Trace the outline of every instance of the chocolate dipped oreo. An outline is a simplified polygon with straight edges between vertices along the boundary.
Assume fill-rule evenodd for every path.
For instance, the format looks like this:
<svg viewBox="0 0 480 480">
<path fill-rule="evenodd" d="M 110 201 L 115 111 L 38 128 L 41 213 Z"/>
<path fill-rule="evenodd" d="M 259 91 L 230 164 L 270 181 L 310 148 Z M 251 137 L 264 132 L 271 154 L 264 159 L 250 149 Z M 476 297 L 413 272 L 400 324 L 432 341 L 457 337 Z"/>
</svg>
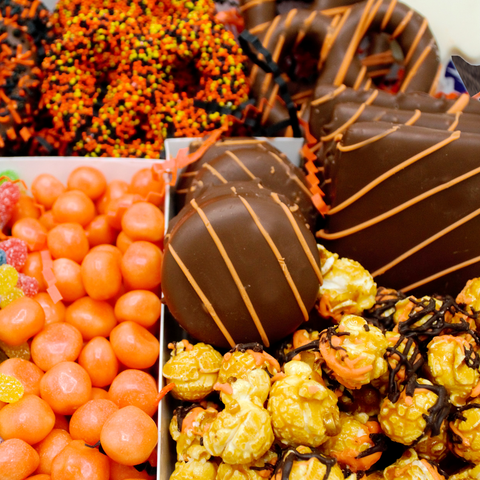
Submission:
<svg viewBox="0 0 480 480">
<path fill-rule="evenodd" d="M 312 194 L 309 189 L 309 185 L 302 170 L 294 165 L 283 155 L 276 153 L 271 149 L 261 148 L 239 148 L 234 151 L 228 150 L 213 160 L 203 164 L 195 176 L 185 201 L 188 203 L 211 185 L 218 185 L 230 182 L 256 180 L 264 187 L 274 192 L 284 195 L 293 203 L 297 204 L 301 212 L 305 218 L 310 228 L 314 227 L 318 213 L 311 200 Z"/>
<path fill-rule="evenodd" d="M 201 341 L 220 347 L 232 347 L 238 343 L 260 342 L 267 347 L 295 330 L 308 316 L 316 300 L 322 277 L 319 266 L 319 255 L 314 236 L 305 225 L 304 220 L 286 198 L 259 186 L 254 182 L 237 182 L 208 188 L 204 194 L 193 200 L 172 220 L 165 242 L 165 253 L 162 270 L 163 278 L 162 287 L 165 301 L 172 315 L 187 332 Z"/>
</svg>

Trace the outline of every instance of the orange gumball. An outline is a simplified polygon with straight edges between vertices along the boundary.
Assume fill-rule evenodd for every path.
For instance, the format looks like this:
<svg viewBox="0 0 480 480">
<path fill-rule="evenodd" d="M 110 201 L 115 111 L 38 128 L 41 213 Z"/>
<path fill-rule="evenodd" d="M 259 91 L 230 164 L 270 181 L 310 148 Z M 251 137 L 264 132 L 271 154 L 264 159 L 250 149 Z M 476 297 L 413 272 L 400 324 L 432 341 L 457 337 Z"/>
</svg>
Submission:
<svg viewBox="0 0 480 480">
<path fill-rule="evenodd" d="M 68 426 L 69 423 L 67 417 L 64 415 L 60 415 L 62 414 L 55 413 L 55 422 L 54 429 L 60 429 L 64 430 L 68 432 L 69 427 Z"/>
<path fill-rule="evenodd" d="M 18 438 L 31 445 L 33 445 L 41 441 L 52 431 L 55 421 L 55 416 L 53 411 L 46 401 L 36 395 L 28 394 L 16 402 L 7 405 L 0 410 L 0 437 L 5 440 L 14 438 Z"/>
<path fill-rule="evenodd" d="M 132 369 L 127 369 L 117 375 L 109 389 L 109 398 L 121 408 L 131 405 L 136 406 L 150 416 L 153 416 L 157 410 L 160 397 L 156 382 L 152 375 L 140 370 Z"/>
<path fill-rule="evenodd" d="M 104 251 L 95 251 L 87 254 L 82 263 L 81 268 L 82 280 L 88 295 L 92 298 L 98 300 L 107 300 L 116 296 L 120 290 L 122 283 L 122 276 L 117 257 L 112 253 Z"/>
<path fill-rule="evenodd" d="M 86 295 L 86 291 L 84 287 L 81 275 L 81 268 L 79 264 L 67 258 L 59 258 L 61 259 L 54 260 L 52 269 L 56 279 L 56 286 L 60 292 L 65 302 L 72 302 Z"/>
<path fill-rule="evenodd" d="M 161 283 L 161 269 L 163 258 L 163 253 L 158 247 L 149 242 L 143 241 L 138 241 L 131 244 L 123 255 L 122 260 L 121 269 L 123 277 L 127 285 L 128 289 L 153 289 Z"/>
<path fill-rule="evenodd" d="M 161 308 L 161 302 L 158 296 L 151 292 L 146 290 L 133 290 L 119 297 L 115 305 L 115 316 L 119 322 L 132 321 L 146 328 L 151 327 L 160 318 Z"/>
<path fill-rule="evenodd" d="M 135 406 L 127 406 L 119 410 L 108 418 L 102 429 L 100 438 L 102 446 L 106 453 L 110 458 L 118 463 L 131 466 L 140 464 L 146 461 L 157 444 L 158 436 L 157 426 L 151 417 Z"/>
<path fill-rule="evenodd" d="M 73 440 L 52 460 L 51 473 L 51 480 L 109 480 L 110 472 L 109 462 L 107 456 L 99 452 L 97 448 L 90 448 L 81 440 Z"/>
<path fill-rule="evenodd" d="M 45 207 L 46 210 L 51 209 L 55 201 L 66 189 L 64 185 L 55 177 L 49 174 L 42 174 L 37 176 L 32 183 L 31 188 L 32 193 L 36 201 Z"/>
<path fill-rule="evenodd" d="M 153 242 L 158 242 L 163 238 L 164 232 L 164 216 L 160 209 L 152 204 L 147 202 L 136 202 L 129 207 L 122 218 L 122 229 L 125 234 L 133 240 L 143 240 Z"/>
<path fill-rule="evenodd" d="M 67 361 L 57 364 L 45 373 L 40 383 L 40 389 L 41 397 L 50 405 L 54 412 L 64 415 L 71 415 L 81 406 L 91 399 L 91 380 L 87 373 L 81 366 L 74 362 Z"/>
<path fill-rule="evenodd" d="M 2 480 L 23 480 L 33 473 L 37 469 L 39 462 L 39 456 L 32 446 L 17 437 L 0 443 L 0 470 Z"/>
<path fill-rule="evenodd" d="M 73 190 L 63 193 L 58 197 L 53 205 L 52 209 L 55 221 L 59 223 L 78 223 L 84 227 L 92 221 L 96 214 L 95 205 L 91 199 L 81 191 L 77 190 Z"/>
<path fill-rule="evenodd" d="M 41 210 L 33 198 L 27 195 L 22 193 L 17 203 L 13 208 L 12 213 L 10 219 L 7 224 L 10 228 L 19 220 L 25 218 L 31 218 L 38 219 L 41 214 Z"/>
<path fill-rule="evenodd" d="M 126 193 L 120 197 L 110 200 L 106 208 L 105 212 L 108 217 L 108 221 L 112 227 L 118 230 L 122 230 L 122 220 L 123 216 L 129 207 L 135 203 L 141 201 L 142 199 L 139 195 Z"/>
<path fill-rule="evenodd" d="M 73 326 L 78 329 L 82 336 L 84 341 L 88 341 L 97 336 L 108 337 L 110 333 L 117 323 L 112 306 L 108 302 L 99 300 L 92 299 L 91 297 L 86 296 L 77 300 L 66 308 L 65 322 Z"/>
<path fill-rule="evenodd" d="M 4 308 L 0 310 L 0 339 L 9 345 L 14 346 L 20 345 L 41 331 L 45 323 L 45 315 L 41 306 L 34 300 L 28 297 L 22 297 L 15 300 Z"/>
<path fill-rule="evenodd" d="M 31 394 L 39 396 L 40 394 L 40 382 L 44 372 L 32 362 L 19 358 L 10 358 L 0 363 L 0 373 L 6 375 L 12 376 L 21 382 L 24 389 L 24 395 Z"/>
<path fill-rule="evenodd" d="M 93 167 L 85 166 L 81 166 L 72 171 L 67 180 L 67 185 L 69 190 L 79 190 L 85 193 L 91 200 L 96 200 L 102 196 L 106 189 L 107 185 L 106 179 L 103 173 L 99 170 Z"/>
<path fill-rule="evenodd" d="M 92 445 L 96 444 L 100 439 L 100 434 L 103 426 L 107 419 L 120 408 L 113 402 L 107 399 L 99 399 L 89 401 L 75 411 L 71 418 L 69 427 L 72 438 L 82 440 L 86 443 Z"/>
<path fill-rule="evenodd" d="M 78 363 L 86 370 L 90 377 L 94 387 L 106 387 L 110 385 L 117 375 L 119 367 L 118 360 L 110 343 L 105 337 L 94 337 L 83 348 L 78 359 Z"/>
<path fill-rule="evenodd" d="M 119 265 L 121 265 L 121 260 L 123 255 L 120 249 L 114 245 L 102 244 L 91 248 L 90 253 L 96 252 L 100 251 L 109 252 L 113 254 L 117 260 Z"/>
<path fill-rule="evenodd" d="M 47 230 L 36 218 L 23 218 L 14 223 L 12 230 L 12 236 L 24 240 L 30 251 L 39 251 L 44 249 L 46 245 L 47 235 Z"/>
<path fill-rule="evenodd" d="M 55 227 L 48 232 L 47 242 L 49 251 L 54 259 L 67 258 L 80 264 L 87 254 L 89 250 L 89 243 L 85 232 L 82 226 L 77 223 L 64 223 Z"/>
<path fill-rule="evenodd" d="M 105 390 L 101 388 L 96 387 L 92 387 L 92 391 L 91 398 L 92 400 L 101 399 L 109 399 L 108 392 Z"/>
<path fill-rule="evenodd" d="M 37 281 L 39 285 L 39 292 L 45 292 L 48 286 L 44 278 L 42 270 L 43 270 L 43 264 L 40 252 L 32 252 L 28 254 L 26 262 L 22 269 L 22 273 L 29 276 L 34 277 Z"/>
<path fill-rule="evenodd" d="M 69 361 L 74 361 L 78 358 L 83 346 L 83 340 L 82 335 L 76 327 L 64 322 L 58 322 L 46 326 L 45 328 L 34 337 L 30 347 L 32 359 L 35 364 L 45 372 L 60 362 Z"/>
<path fill-rule="evenodd" d="M 85 229 L 86 234 L 90 247 L 92 247 L 103 244 L 114 244 L 117 237 L 118 231 L 116 230 L 109 224 L 107 215 L 97 215 L 92 221 Z"/>
<path fill-rule="evenodd" d="M 154 179 L 151 168 L 146 168 L 138 171 L 132 178 L 129 189 L 130 193 L 135 193 L 141 195 L 145 200 L 158 206 L 162 203 L 165 195 L 165 183 L 163 179 L 164 178 Z"/>
<path fill-rule="evenodd" d="M 130 466 L 122 465 L 110 459 L 110 480 L 155 480 L 156 477 L 153 475 L 149 475 L 146 470 L 138 471 L 134 466 Z"/>
<path fill-rule="evenodd" d="M 159 355 L 159 342 L 155 336 L 142 326 L 134 322 L 127 321 L 119 324 L 110 332 L 110 342 L 117 358 L 127 367 L 137 369 L 145 369 L 154 365 Z"/>
<path fill-rule="evenodd" d="M 29 480 L 51 480 L 51 476 L 47 474 L 39 474 L 37 475 L 30 476 L 26 479 Z"/>
<path fill-rule="evenodd" d="M 50 475 L 51 471 L 51 466 L 54 459 L 72 440 L 72 438 L 68 431 L 54 428 L 40 443 L 34 446 L 39 456 L 40 462 L 38 467 L 35 473 L 42 474 L 46 474 Z"/>
<path fill-rule="evenodd" d="M 124 254 L 128 248 L 133 242 L 133 240 L 127 236 L 125 232 L 121 231 L 117 237 L 116 241 L 116 245 L 119 250 L 120 250 L 122 254 Z"/>
<path fill-rule="evenodd" d="M 54 304 L 49 294 L 44 292 L 40 292 L 32 298 L 39 303 L 43 310 L 45 314 L 45 325 L 59 322 L 63 322 L 65 318 L 66 307 L 62 301 L 58 301 L 58 302 Z"/>
<path fill-rule="evenodd" d="M 55 221 L 52 210 L 48 210 L 41 215 L 39 219 L 39 222 L 44 226 L 47 231 L 47 232 L 58 225 L 59 225 L 59 223 Z"/>
</svg>

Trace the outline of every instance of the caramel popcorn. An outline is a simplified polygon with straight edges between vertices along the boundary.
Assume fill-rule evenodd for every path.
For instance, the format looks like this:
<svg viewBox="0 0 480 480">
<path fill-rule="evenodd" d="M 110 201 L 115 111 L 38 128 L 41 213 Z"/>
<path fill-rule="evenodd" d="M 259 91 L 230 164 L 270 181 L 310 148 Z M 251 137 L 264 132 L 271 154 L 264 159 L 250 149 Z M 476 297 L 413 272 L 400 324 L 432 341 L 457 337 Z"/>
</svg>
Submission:
<svg viewBox="0 0 480 480">
<path fill-rule="evenodd" d="M 384 480 L 444 480 L 444 476 L 440 475 L 437 468 L 424 459 L 419 459 L 417 453 L 412 449 L 408 449 L 402 456 L 401 458 L 384 470 Z"/>
<path fill-rule="evenodd" d="M 449 427 L 453 434 L 451 441 L 451 448 L 454 453 L 468 461 L 476 464 L 480 462 L 480 400 L 473 400 L 456 412 L 454 420 L 450 422 Z"/>
<path fill-rule="evenodd" d="M 175 469 L 170 478 L 170 480 L 183 480 L 187 479 L 192 480 L 215 480 L 216 478 L 217 468 L 215 463 L 209 461 L 211 455 L 202 447 L 199 446 L 190 450 L 190 460 L 185 462 L 181 461 L 175 464 Z"/>
</svg>

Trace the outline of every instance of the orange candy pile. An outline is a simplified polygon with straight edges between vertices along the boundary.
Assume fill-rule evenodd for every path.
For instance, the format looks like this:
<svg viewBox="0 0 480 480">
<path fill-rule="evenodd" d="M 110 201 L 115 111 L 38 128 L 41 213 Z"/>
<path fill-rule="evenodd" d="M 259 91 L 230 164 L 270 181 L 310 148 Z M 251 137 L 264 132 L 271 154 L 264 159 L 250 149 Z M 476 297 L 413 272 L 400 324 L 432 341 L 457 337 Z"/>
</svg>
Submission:
<svg viewBox="0 0 480 480">
<path fill-rule="evenodd" d="M 150 168 L 141 169 L 129 183 L 117 179 L 108 183 L 102 171 L 86 166 L 74 169 L 65 185 L 51 174 L 41 174 L 31 185 L 32 197 L 24 192 L 3 234 L 24 239 L 28 246 L 28 258 L 21 272 L 38 280 L 39 292 L 32 298 L 22 296 L 0 310 L 0 341 L 28 354 L 29 358 L 10 358 L 0 363 L 0 378 L 14 378 L 23 385 L 22 397 L 11 403 L 0 403 L 0 468 L 2 480 L 49 480 L 80 479 L 121 480 L 127 478 L 153 479 L 154 475 L 136 470 L 133 466 L 147 462 L 156 465 L 157 427 L 153 419 L 162 395 L 158 390 L 154 367 L 159 356 L 158 325 L 161 305 L 159 297 L 163 251 L 164 217 L 161 210 L 165 189 L 164 183 L 153 176 Z"/>
</svg>

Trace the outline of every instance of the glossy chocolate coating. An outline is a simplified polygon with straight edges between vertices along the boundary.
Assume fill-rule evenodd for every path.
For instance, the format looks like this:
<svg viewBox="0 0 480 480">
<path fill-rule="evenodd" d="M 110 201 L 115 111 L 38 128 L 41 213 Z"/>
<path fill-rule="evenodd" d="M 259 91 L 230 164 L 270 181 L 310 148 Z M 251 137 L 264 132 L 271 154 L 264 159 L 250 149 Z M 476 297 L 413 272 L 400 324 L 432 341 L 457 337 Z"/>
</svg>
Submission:
<svg viewBox="0 0 480 480">
<path fill-rule="evenodd" d="M 271 151 L 282 157 L 284 155 L 266 140 L 260 140 L 250 137 L 238 137 L 236 138 L 224 138 L 218 141 L 205 152 L 199 160 L 188 165 L 186 169 L 179 176 L 175 192 L 175 203 L 177 214 L 185 204 L 185 198 L 197 171 L 201 168 L 203 164 L 208 162 L 221 155 L 228 150 L 233 152 L 238 149 L 250 148 L 255 149 L 259 148 L 262 151 Z M 198 140 L 190 142 L 189 149 L 190 153 L 196 151 L 202 144 L 202 140 Z"/>
<path fill-rule="evenodd" d="M 286 279 L 284 262 L 308 314 L 316 300 L 320 281 L 299 240 L 282 205 L 274 201 L 275 194 L 258 186 L 255 182 L 237 182 L 239 183 L 211 187 L 201 196 L 191 202 L 171 222 L 165 243 L 165 253 L 162 270 L 163 278 L 162 287 L 166 304 L 172 314 L 183 328 L 194 337 L 206 343 L 221 347 L 233 346 L 237 343 L 261 342 L 271 344 L 291 333 L 304 321 L 304 315 L 291 286 Z M 262 338 L 231 271 L 227 266 L 227 262 L 201 217 L 202 212 L 206 218 L 220 240 L 241 282 L 266 333 L 267 343 Z M 305 225 L 304 218 L 294 212 L 292 218 L 305 242 L 315 264 L 319 266 L 319 258 L 315 238 Z M 196 290 L 180 266 L 179 258 L 220 319 L 231 337 L 231 341 L 223 334 Z M 248 203 L 262 226 L 270 236 L 284 261 L 279 261 L 241 198 Z M 284 203 L 289 201 L 284 197 L 280 197 Z"/>
<path fill-rule="evenodd" d="M 351 152 L 338 149 L 334 157 L 327 159 L 325 173 L 331 209 L 326 219 L 325 234 L 336 234 L 350 228 L 356 229 L 339 238 L 328 239 L 319 231 L 319 242 L 340 255 L 357 260 L 372 273 L 377 284 L 419 295 L 436 293 L 457 295 L 469 279 L 480 274 L 480 261 L 473 260 L 480 255 L 480 215 L 474 212 L 480 208 L 480 177 L 474 170 L 479 168 L 480 134 L 443 131 L 413 126 L 401 126 L 380 122 L 355 124 L 348 129 L 339 145 L 341 149 L 353 145 Z M 383 180 L 343 209 L 334 209 L 382 176 Z M 390 212 L 386 218 L 362 229 L 361 223 Z M 424 194 L 407 208 L 396 212 L 391 210 Z M 362 146 L 357 145 L 378 135 L 385 135 Z M 435 279 L 427 280 L 447 269 L 453 269 Z M 436 152 L 423 153 L 432 146 L 436 146 Z M 460 268 L 465 261 L 474 264 Z M 460 175 L 471 175 L 460 181 Z M 410 160 L 411 164 L 399 165 Z"/>
<path fill-rule="evenodd" d="M 293 203 L 297 204 L 310 227 L 314 227 L 318 213 L 311 200 L 311 194 L 309 190 L 309 185 L 304 174 L 301 169 L 293 165 L 288 159 L 269 150 L 258 148 L 242 148 L 233 152 L 228 151 L 202 166 L 195 177 L 186 199 L 187 204 L 192 199 L 198 197 L 203 190 L 211 185 L 219 185 L 225 182 L 248 181 L 257 178 L 262 186 L 287 197 Z"/>
<path fill-rule="evenodd" d="M 317 85 L 312 104 L 309 124 L 311 133 L 318 138 L 321 136 L 321 127 L 331 121 L 334 109 L 337 104 L 342 103 L 352 102 L 361 104 L 369 100 L 374 94 L 375 96 L 371 104 L 377 106 L 405 110 L 419 110 L 426 113 L 444 113 L 453 107 L 457 101 L 452 99 L 438 98 L 431 96 L 424 92 L 400 93 L 393 95 L 384 91 L 371 89 L 364 91 L 356 90 L 346 87 L 337 87 L 330 85 Z M 464 98 L 468 101 L 462 111 L 465 113 L 480 115 L 480 102 L 469 98 Z M 319 99 L 325 99 L 320 103 L 314 103 Z"/>
</svg>

